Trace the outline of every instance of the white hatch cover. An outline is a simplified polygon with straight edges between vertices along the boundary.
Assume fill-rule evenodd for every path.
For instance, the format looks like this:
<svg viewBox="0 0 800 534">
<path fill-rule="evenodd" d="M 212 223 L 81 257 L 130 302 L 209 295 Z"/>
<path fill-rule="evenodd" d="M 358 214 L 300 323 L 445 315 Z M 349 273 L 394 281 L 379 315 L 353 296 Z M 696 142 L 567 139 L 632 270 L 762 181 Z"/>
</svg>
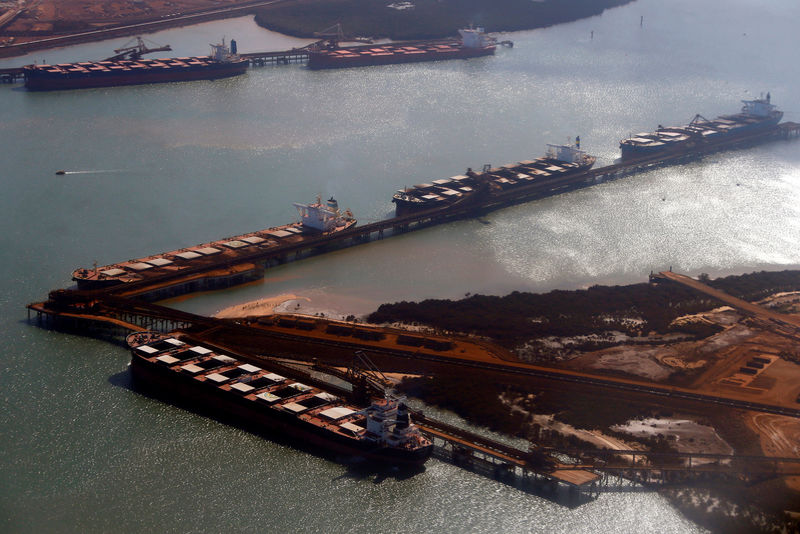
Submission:
<svg viewBox="0 0 800 534">
<path fill-rule="evenodd" d="M 282 376 L 274 373 L 271 373 L 264 376 L 264 378 L 266 378 L 271 381 L 276 382 L 280 382 L 286 379 Z"/>
<path fill-rule="evenodd" d="M 244 364 L 239 366 L 238 367 L 238 368 L 248 373 L 255 373 L 261 370 L 262 369 L 258 367 L 250 364 Z"/>
<path fill-rule="evenodd" d="M 147 345 L 142 345 L 136 348 L 136 350 L 138 350 L 147 354 L 152 354 L 160 352 L 158 351 L 160 350 L 154 348 Z"/>
<path fill-rule="evenodd" d="M 213 351 L 209 349 L 201 346 L 195 346 L 188 350 L 190 350 L 196 353 L 203 355 L 207 354 L 212 352 Z"/>
<path fill-rule="evenodd" d="M 146 261 L 148 262 L 146 263 L 159 267 L 171 264 L 173 263 L 173 261 L 165 258 L 154 258 Z"/>
<path fill-rule="evenodd" d="M 241 240 L 251 244 L 257 244 L 262 242 L 266 240 L 258 236 L 251 236 L 249 237 L 245 237 L 241 239 Z"/>
<path fill-rule="evenodd" d="M 245 242 L 242 240 L 235 240 L 223 243 L 223 245 L 228 247 L 234 249 L 242 248 L 250 245 L 250 243 Z"/>
<path fill-rule="evenodd" d="M 288 232 L 284 230 L 277 230 L 275 231 L 267 232 L 269 236 L 270 235 L 274 237 L 281 238 L 293 235 L 291 232 Z"/>
<path fill-rule="evenodd" d="M 292 402 L 290 402 L 283 405 L 281 406 L 284 408 L 292 412 L 296 413 L 300 413 L 308 409 L 304 406 L 300 404 Z"/>
<path fill-rule="evenodd" d="M 166 364 L 172 364 L 177 362 L 180 361 L 179 359 L 169 355 L 163 355 L 156 358 L 157 360 L 162 362 Z"/>
<path fill-rule="evenodd" d="M 335 407 L 324 410 L 319 414 L 330 419 L 337 420 L 347 416 L 353 413 L 355 413 L 354 410 L 341 406 L 343 407 Z"/>
<path fill-rule="evenodd" d="M 182 366 L 181 369 L 193 374 L 195 374 L 204 371 L 204 369 L 194 364 L 189 364 Z"/>
<path fill-rule="evenodd" d="M 127 265 L 127 267 L 137 271 L 140 271 L 149 269 L 153 268 L 153 265 L 143 262 L 135 262 Z"/>
<path fill-rule="evenodd" d="M 205 247 L 203 248 L 194 249 L 196 253 L 197 252 L 204 255 L 212 255 L 216 254 L 221 253 L 221 250 L 216 248 L 210 247 Z"/>
<path fill-rule="evenodd" d="M 353 423 L 349 422 L 346 422 L 342 424 L 341 423 L 340 427 L 348 430 L 356 434 L 364 430 L 364 428 Z"/>
<path fill-rule="evenodd" d="M 176 253 L 175 256 L 179 257 L 185 260 L 195 259 L 196 258 L 201 257 L 201 255 L 195 252 L 191 251 L 185 251 L 187 252 Z"/>
<path fill-rule="evenodd" d="M 181 346 L 185 344 L 185 343 L 177 339 L 173 338 L 168 338 L 164 340 L 164 341 L 173 345 L 177 346 Z"/>
<path fill-rule="evenodd" d="M 221 383 L 226 381 L 230 379 L 229 378 L 221 374 L 217 373 L 211 373 L 207 375 L 206 374 L 206 379 L 209 380 L 213 381 L 217 383 Z"/>
<path fill-rule="evenodd" d="M 280 399 L 281 398 L 269 392 L 265 392 L 260 394 L 256 395 L 256 397 L 265 401 L 269 403 L 273 403 Z"/>
<path fill-rule="evenodd" d="M 332 402 L 339 399 L 338 398 L 338 397 L 327 392 L 322 392 L 320 393 L 315 395 L 315 397 L 325 401 Z"/>
<path fill-rule="evenodd" d="M 245 383 L 237 382 L 231 386 L 231 390 L 232 389 L 236 390 L 242 393 L 246 393 L 253 390 L 255 388 Z"/>
<path fill-rule="evenodd" d="M 101 271 L 99 273 L 108 276 L 118 276 L 126 273 L 127 272 L 123 270 L 118 268 L 111 268 L 113 269 L 109 269 Z"/>
<path fill-rule="evenodd" d="M 229 356 L 225 355 L 217 355 L 212 358 L 214 359 L 221 362 L 226 363 L 232 363 L 236 361 L 235 359 Z"/>
<path fill-rule="evenodd" d="M 302 392 L 310 391 L 313 387 L 297 382 L 289 385 L 291 387 L 298 390 Z"/>
</svg>

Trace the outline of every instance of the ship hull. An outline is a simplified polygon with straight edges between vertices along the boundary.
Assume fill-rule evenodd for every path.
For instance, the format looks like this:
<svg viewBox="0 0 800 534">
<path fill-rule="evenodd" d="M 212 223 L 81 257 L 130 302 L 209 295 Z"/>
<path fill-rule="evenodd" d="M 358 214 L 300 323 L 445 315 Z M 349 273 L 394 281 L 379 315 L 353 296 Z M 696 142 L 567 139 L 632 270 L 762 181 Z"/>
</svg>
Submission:
<svg viewBox="0 0 800 534">
<path fill-rule="evenodd" d="M 323 69 L 361 67 L 380 65 L 463 59 L 493 55 L 496 49 L 494 45 L 477 48 L 469 48 L 460 45 L 442 49 L 431 48 L 418 51 L 402 51 L 398 47 L 386 48 L 380 52 L 369 52 L 373 50 L 382 50 L 378 47 L 354 47 L 341 49 L 314 51 L 310 52 L 308 65 L 309 69 Z M 347 50 L 346 54 L 340 53 Z"/>
<path fill-rule="evenodd" d="M 297 232 L 297 223 L 279 226 L 184 249 L 167 252 L 154 256 L 92 269 L 80 268 L 73 270 L 72 277 L 80 290 L 99 289 L 117 285 L 148 281 L 162 280 L 164 290 L 169 288 L 169 294 L 154 293 L 163 298 L 183 293 L 176 290 L 176 286 L 186 284 L 177 273 L 196 267 L 203 267 L 209 270 L 219 267 L 223 272 L 203 275 L 203 281 L 197 281 L 196 277 L 189 279 L 187 290 L 213 290 L 260 279 L 269 260 L 261 257 L 266 251 L 279 249 L 282 245 L 297 246 L 306 241 L 311 241 L 325 235 L 343 231 L 355 225 L 357 221 L 351 217 L 333 231 L 323 234 L 312 232 Z M 203 250 L 209 247 L 222 253 L 202 258 L 184 259 L 179 256 L 189 250 Z M 169 258 L 165 266 L 148 267 L 144 270 L 135 270 L 130 264 L 145 264 L 150 261 L 152 266 L 158 261 L 164 262 L 164 258 Z M 238 243 L 238 248 L 229 248 L 231 243 Z M 172 279 L 174 283 L 166 283 L 166 277 Z M 223 269 L 226 264 L 231 267 Z"/>
<path fill-rule="evenodd" d="M 248 66 L 247 60 L 239 60 L 231 62 L 209 63 L 198 66 L 150 68 L 118 72 L 110 70 L 106 71 L 71 72 L 50 72 L 35 67 L 25 67 L 25 86 L 28 91 L 36 91 L 65 90 L 90 88 L 147 84 L 219 79 L 241 75 L 245 72 Z"/>
<path fill-rule="evenodd" d="M 515 200 L 520 202 L 559 194 L 567 190 L 568 184 L 565 184 L 565 179 L 571 180 L 576 176 L 587 171 L 593 166 L 596 159 L 592 158 L 590 163 L 579 166 L 555 176 L 539 178 L 531 182 L 519 182 L 503 186 L 492 187 L 491 185 L 481 190 L 476 189 L 470 196 L 439 200 L 428 202 L 421 202 L 417 196 L 396 194 L 391 201 L 395 204 L 395 214 L 399 217 L 450 206 L 459 203 L 472 201 L 477 204 L 490 204 L 494 201 L 513 204 Z M 582 187 L 581 182 L 575 182 L 576 186 L 571 189 Z M 520 172 L 525 172 L 520 167 Z"/>
<path fill-rule="evenodd" d="M 349 460 L 370 462 L 379 465 L 388 465 L 420 467 L 432 454 L 432 446 L 409 450 L 385 447 L 373 443 L 346 438 L 299 419 L 295 415 L 272 409 L 255 401 L 249 400 L 234 392 L 226 391 L 206 382 L 202 382 L 140 357 L 134 351 L 130 369 L 137 388 L 146 391 L 154 396 L 224 422 L 233 424 L 269 438 L 328 457 L 337 458 L 345 457 Z"/>
<path fill-rule="evenodd" d="M 717 149 L 723 149 L 727 145 L 733 144 L 745 139 L 750 135 L 774 127 L 779 123 L 783 116 L 783 112 L 775 112 L 762 120 L 746 122 L 741 116 L 724 116 L 714 120 L 721 119 L 738 123 L 736 127 L 728 131 L 719 131 L 705 137 L 698 135 L 693 135 L 684 141 L 679 142 L 667 143 L 660 145 L 636 144 L 624 139 L 620 144 L 621 157 L 623 161 L 652 156 L 659 154 L 672 154 L 696 151 L 705 151 Z M 672 129 L 688 129 L 691 127 L 687 126 Z"/>
</svg>

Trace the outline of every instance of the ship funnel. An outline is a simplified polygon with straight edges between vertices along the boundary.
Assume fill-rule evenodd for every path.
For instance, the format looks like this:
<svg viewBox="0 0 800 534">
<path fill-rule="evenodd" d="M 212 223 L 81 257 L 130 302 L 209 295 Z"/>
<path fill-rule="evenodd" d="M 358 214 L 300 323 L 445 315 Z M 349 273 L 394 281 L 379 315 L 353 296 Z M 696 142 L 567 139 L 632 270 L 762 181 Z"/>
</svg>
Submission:
<svg viewBox="0 0 800 534">
<path fill-rule="evenodd" d="M 338 211 L 338 203 L 332 196 L 327 202 L 327 207 L 332 211 Z"/>
<path fill-rule="evenodd" d="M 231 38 L 230 45 L 230 50 L 231 54 L 237 54 L 237 44 L 236 40 L 232 39 Z"/>
<path fill-rule="evenodd" d="M 404 403 L 399 403 L 397 410 L 396 425 L 396 430 L 408 428 L 410 424 L 410 420 L 407 407 Z"/>
</svg>

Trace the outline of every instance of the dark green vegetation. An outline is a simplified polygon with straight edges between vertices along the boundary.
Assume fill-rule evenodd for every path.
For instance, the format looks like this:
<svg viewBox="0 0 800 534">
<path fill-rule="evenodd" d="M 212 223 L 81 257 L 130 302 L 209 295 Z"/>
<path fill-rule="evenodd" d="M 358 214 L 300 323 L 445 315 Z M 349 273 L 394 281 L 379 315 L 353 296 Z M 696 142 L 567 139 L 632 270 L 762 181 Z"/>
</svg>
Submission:
<svg viewBox="0 0 800 534">
<path fill-rule="evenodd" d="M 530 419 L 525 413 L 542 414 L 554 414 L 556 419 L 578 428 L 607 430 L 611 426 L 624 423 L 632 419 L 652 417 L 668 417 L 674 414 L 657 405 L 648 404 L 630 396 L 620 397 L 606 394 L 603 403 L 597 403 L 597 391 L 583 386 L 569 386 L 562 384 L 537 384 L 525 379 L 512 383 L 495 381 L 471 372 L 454 372 L 447 375 L 404 379 L 398 388 L 405 394 L 423 399 L 426 403 L 450 410 L 475 424 L 487 427 L 494 431 L 524 437 L 528 434 Z M 508 400 L 516 399 L 515 404 L 520 410 L 512 410 L 501 398 Z"/>
<path fill-rule="evenodd" d="M 602 333 L 615 329 L 632 335 L 653 331 L 662 334 L 671 331 L 670 323 L 677 317 L 709 310 L 720 305 L 716 301 L 681 285 L 663 282 L 658 284 L 637 284 L 625 286 L 593 286 L 586 290 L 566 291 L 557 290 L 544 294 L 514 292 L 503 297 L 476 295 L 456 301 L 441 299 L 430 299 L 418 303 L 404 302 L 381 305 L 367 320 L 374 323 L 397 322 L 422 324 L 448 331 L 474 334 L 487 337 L 504 346 L 514 348 L 532 339 L 551 336 L 571 336 Z M 711 286 L 743 299 L 753 301 L 777 292 L 800 290 L 800 271 L 762 272 L 716 279 L 707 282 Z M 715 328 L 704 328 L 695 324 L 678 327 L 680 331 L 700 338 L 716 332 Z M 631 322 L 632 317 L 644 322 Z"/>
<path fill-rule="evenodd" d="M 511 31 L 544 27 L 601 14 L 606 9 L 628 3 L 633 0 L 546 0 L 542 1 L 520 0 L 410 0 L 414 7 L 409 9 L 396 9 L 387 7 L 391 4 L 399 5 L 403 0 L 303 0 L 256 11 L 256 20 L 259 25 L 280 32 L 298 36 L 311 37 L 314 33 L 340 22 L 349 35 L 376 37 L 387 37 L 397 40 L 445 37 L 456 35 L 456 30 L 471 25 L 486 27 L 486 31 Z"/>
<path fill-rule="evenodd" d="M 675 443 L 660 436 L 644 439 L 611 431 L 610 427 L 636 418 L 686 416 L 708 423 L 739 454 L 763 455 L 756 435 L 747 426 L 742 413 L 701 408 L 695 404 L 672 400 L 668 409 L 645 396 L 544 381 L 494 377 L 490 374 L 455 373 L 404 380 L 399 389 L 428 403 L 453 411 L 469 421 L 509 435 L 528 438 L 541 445 L 562 448 L 595 448 L 572 436 L 537 430 L 529 414 L 553 414 L 556 419 L 578 428 L 593 429 L 631 441 L 638 441 L 651 450 L 669 451 Z M 579 291 L 553 291 L 547 294 L 515 293 L 502 297 L 477 295 L 456 301 L 428 300 L 418 303 L 403 302 L 383 305 L 369 317 L 369 321 L 419 323 L 450 331 L 472 333 L 491 338 L 509 347 L 514 347 L 534 337 L 561 336 L 601 332 L 610 329 L 667 332 L 673 318 L 708 310 L 720 304 L 679 284 L 662 282 L 656 285 L 643 284 L 615 287 L 596 286 Z M 799 494 L 786 487 L 783 479 L 775 478 L 743 484 L 732 481 L 698 480 L 698 488 L 684 487 L 664 490 L 664 494 L 690 518 L 715 532 L 798 532 L 798 519 L 786 516 L 783 510 L 796 510 Z M 754 273 L 710 280 L 703 274 L 700 279 L 711 286 L 748 301 L 757 301 L 775 293 L 800 290 L 800 271 Z M 645 323 L 625 323 L 623 318 L 640 317 Z M 701 337 L 709 332 L 697 331 L 692 334 Z M 697 323 L 682 329 L 698 327 Z"/>
</svg>

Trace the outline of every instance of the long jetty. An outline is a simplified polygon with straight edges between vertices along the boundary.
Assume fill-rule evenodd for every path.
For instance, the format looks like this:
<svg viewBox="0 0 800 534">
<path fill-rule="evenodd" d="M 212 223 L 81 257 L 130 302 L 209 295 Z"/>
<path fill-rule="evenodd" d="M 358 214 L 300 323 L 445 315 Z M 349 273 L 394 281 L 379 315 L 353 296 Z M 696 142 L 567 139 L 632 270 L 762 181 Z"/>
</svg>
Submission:
<svg viewBox="0 0 800 534">
<path fill-rule="evenodd" d="M 494 345 L 429 335 L 420 337 L 397 333 L 391 329 L 359 327 L 319 318 L 287 317 L 275 325 L 245 320 L 237 321 L 201 316 L 133 298 L 116 296 L 101 291 L 60 291 L 51 292 L 49 301 L 28 305 L 29 321 L 33 311 L 37 324 L 73 331 L 93 332 L 110 337 L 121 329 L 124 333 L 145 329 L 169 332 L 178 329 L 206 332 L 204 341 L 217 344 L 219 338 L 245 344 L 247 339 L 257 339 L 272 347 L 272 352 L 282 357 L 296 357 L 296 353 L 315 352 L 340 360 L 359 350 L 368 351 L 389 366 L 410 372 L 422 366 L 435 366 L 444 368 L 461 367 L 513 376 L 525 376 L 635 394 L 640 394 L 676 401 L 715 405 L 791 417 L 800 417 L 800 409 L 787 402 L 771 403 L 742 399 L 735 394 L 715 393 L 699 393 L 691 388 L 671 386 L 624 377 L 612 378 L 573 370 L 548 367 L 520 362 Z M 800 332 L 794 338 L 800 341 Z"/>
<path fill-rule="evenodd" d="M 451 205 L 359 225 L 334 233 L 308 236 L 297 242 L 254 246 L 210 263 L 194 266 L 190 264 L 179 270 L 151 269 L 141 280 L 122 282 L 103 289 L 104 293 L 150 300 L 160 300 L 194 291 L 220 288 L 260 278 L 266 268 L 330 251 L 363 244 L 388 237 L 471 217 L 513 205 L 588 187 L 654 169 L 694 161 L 712 152 L 740 148 L 779 139 L 787 139 L 800 136 L 800 123 L 786 122 L 772 128 L 737 139 L 735 143 L 674 154 L 660 155 L 630 160 L 563 177 L 551 179 L 496 194 L 473 195 L 462 199 Z M 220 277 L 220 271 L 231 273 Z"/>
</svg>

